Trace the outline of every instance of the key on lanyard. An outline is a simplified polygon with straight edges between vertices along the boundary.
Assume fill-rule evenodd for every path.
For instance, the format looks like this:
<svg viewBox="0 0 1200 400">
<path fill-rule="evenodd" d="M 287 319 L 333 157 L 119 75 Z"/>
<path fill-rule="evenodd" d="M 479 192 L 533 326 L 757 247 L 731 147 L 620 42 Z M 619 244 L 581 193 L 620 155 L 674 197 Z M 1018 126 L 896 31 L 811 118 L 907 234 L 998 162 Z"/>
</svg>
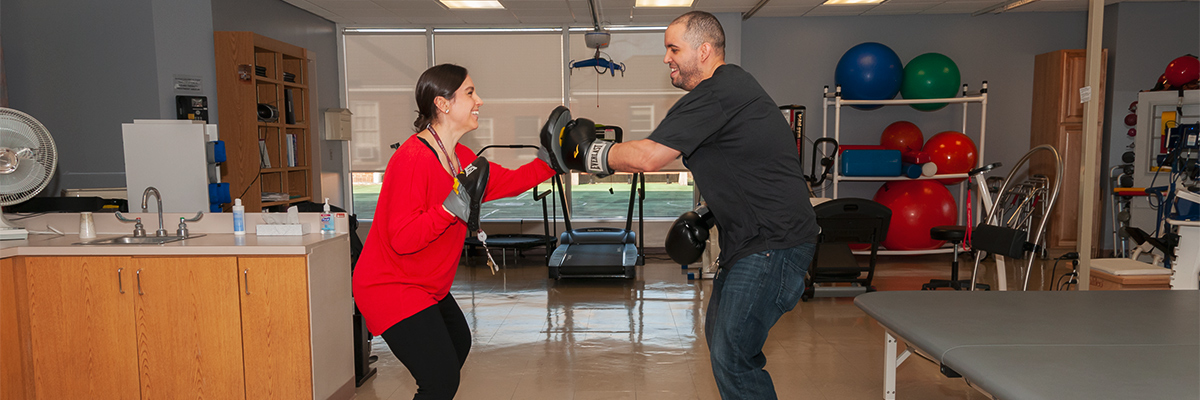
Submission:
<svg viewBox="0 0 1200 400">
<path fill-rule="evenodd" d="M 499 267 L 495 262 L 486 243 L 487 235 L 481 228 L 478 232 L 477 237 L 482 244 L 484 249 L 487 256 L 487 264 L 490 268 L 493 275 L 498 271 Z"/>
</svg>

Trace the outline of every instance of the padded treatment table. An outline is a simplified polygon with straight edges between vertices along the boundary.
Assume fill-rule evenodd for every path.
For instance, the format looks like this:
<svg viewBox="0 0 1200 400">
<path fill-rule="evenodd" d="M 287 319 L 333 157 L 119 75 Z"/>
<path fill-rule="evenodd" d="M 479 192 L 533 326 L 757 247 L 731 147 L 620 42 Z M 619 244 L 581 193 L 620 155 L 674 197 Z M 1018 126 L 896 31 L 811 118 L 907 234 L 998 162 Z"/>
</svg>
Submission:
<svg viewBox="0 0 1200 400">
<path fill-rule="evenodd" d="M 1105 291 L 999 292 L 917 291 L 868 293 L 857 297 L 854 303 L 885 327 L 885 399 L 895 399 L 895 369 L 915 349 L 939 364 L 948 376 L 960 375 L 978 390 L 997 399 L 1200 399 L 1200 291 L 1186 291 Z M 897 339 L 907 343 L 909 348 L 897 356 Z"/>
</svg>

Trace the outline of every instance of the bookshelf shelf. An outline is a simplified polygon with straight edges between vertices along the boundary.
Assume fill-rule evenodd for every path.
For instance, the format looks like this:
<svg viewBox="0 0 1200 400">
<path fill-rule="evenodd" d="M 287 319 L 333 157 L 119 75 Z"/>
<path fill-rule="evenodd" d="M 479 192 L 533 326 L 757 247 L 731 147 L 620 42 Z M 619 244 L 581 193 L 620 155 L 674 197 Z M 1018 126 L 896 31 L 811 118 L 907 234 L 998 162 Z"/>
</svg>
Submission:
<svg viewBox="0 0 1200 400">
<path fill-rule="evenodd" d="M 308 113 L 309 99 L 307 61 L 307 51 L 303 48 L 249 32 L 220 32 L 214 32 L 218 93 L 219 135 L 226 143 L 227 161 L 222 170 L 222 181 L 230 183 L 230 190 L 236 197 L 239 193 L 247 211 L 257 212 L 267 207 L 281 206 L 313 199 L 314 187 L 310 146 L 311 132 Z M 258 104 L 273 105 L 278 111 L 278 119 L 270 122 L 258 120 Z M 286 193 L 289 198 L 284 201 L 264 201 L 262 193 Z"/>
</svg>

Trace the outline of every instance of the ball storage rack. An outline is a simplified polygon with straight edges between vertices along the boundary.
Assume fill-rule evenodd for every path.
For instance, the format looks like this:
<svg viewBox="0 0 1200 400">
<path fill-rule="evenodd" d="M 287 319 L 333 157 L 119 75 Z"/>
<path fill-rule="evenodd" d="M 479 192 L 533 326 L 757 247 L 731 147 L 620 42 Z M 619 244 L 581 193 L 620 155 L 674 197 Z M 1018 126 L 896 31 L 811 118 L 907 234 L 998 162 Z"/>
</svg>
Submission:
<svg viewBox="0 0 1200 400">
<path fill-rule="evenodd" d="M 961 132 L 975 140 L 978 151 L 975 168 L 983 166 L 985 161 L 985 153 L 987 112 L 987 81 L 983 81 L 979 91 L 968 91 L 968 84 L 963 84 L 960 93 L 961 97 L 929 99 L 859 100 L 849 100 L 842 97 L 840 85 L 832 93 L 829 86 L 824 86 L 823 99 L 822 138 L 831 137 L 839 143 L 843 143 L 840 135 L 843 106 L 905 105 L 938 103 L 961 104 L 962 120 Z M 830 192 L 826 193 L 827 188 L 820 188 L 821 196 L 839 199 L 839 187 L 842 182 L 883 182 L 894 181 L 960 178 L 965 179 L 958 184 L 958 209 L 957 224 L 964 224 L 965 196 L 970 181 L 966 173 L 946 174 L 937 174 L 929 177 L 909 178 L 905 176 L 887 177 L 865 177 L 841 176 L 840 162 L 835 162 Z M 907 255 L 946 254 L 953 253 L 953 247 L 945 246 L 941 248 L 922 250 L 878 250 L 879 255 Z M 968 130 L 969 103 L 978 103 L 980 116 L 977 134 Z M 982 207 L 977 204 L 973 206 L 973 220 L 978 221 Z M 831 109 L 833 114 L 832 133 L 829 126 L 829 116 Z M 854 254 L 868 254 L 857 250 Z"/>
</svg>

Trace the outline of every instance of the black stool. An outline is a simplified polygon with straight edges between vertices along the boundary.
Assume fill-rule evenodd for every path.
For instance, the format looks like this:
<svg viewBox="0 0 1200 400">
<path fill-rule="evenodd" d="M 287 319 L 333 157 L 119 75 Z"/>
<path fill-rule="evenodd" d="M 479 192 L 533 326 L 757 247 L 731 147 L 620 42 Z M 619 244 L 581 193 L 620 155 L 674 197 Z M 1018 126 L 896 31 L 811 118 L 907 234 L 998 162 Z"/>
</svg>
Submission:
<svg viewBox="0 0 1200 400">
<path fill-rule="evenodd" d="M 951 278 L 950 280 L 934 279 L 927 283 L 922 285 L 922 290 L 935 290 L 938 288 L 950 288 L 956 290 L 966 290 L 970 288 L 970 280 L 962 280 L 958 279 L 959 273 L 959 244 L 965 239 L 966 231 L 966 226 L 950 225 L 945 226 L 937 226 L 930 229 L 930 239 L 950 242 L 954 245 Z M 976 284 L 976 289 L 986 290 L 990 290 L 990 286 L 985 284 Z"/>
</svg>

